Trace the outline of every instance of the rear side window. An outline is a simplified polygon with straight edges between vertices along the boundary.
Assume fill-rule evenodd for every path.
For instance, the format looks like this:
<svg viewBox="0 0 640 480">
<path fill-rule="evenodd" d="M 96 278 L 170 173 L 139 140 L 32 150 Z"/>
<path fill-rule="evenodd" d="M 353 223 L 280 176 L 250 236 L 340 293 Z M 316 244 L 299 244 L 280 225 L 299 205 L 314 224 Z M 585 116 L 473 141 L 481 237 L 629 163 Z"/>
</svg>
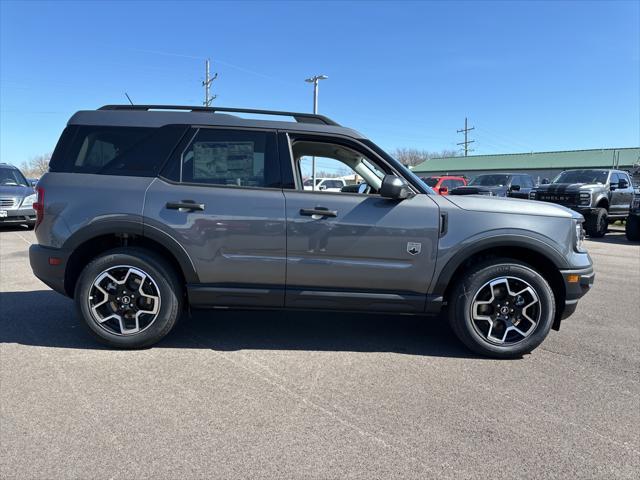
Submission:
<svg viewBox="0 0 640 480">
<path fill-rule="evenodd" d="M 75 126 L 67 127 L 60 140 L 50 163 L 50 171 L 55 172 L 86 173 L 112 175 L 155 176 L 170 154 L 186 130 L 187 126 L 172 125 L 159 128 L 95 126 Z"/>
<path fill-rule="evenodd" d="M 275 133 L 259 131 L 201 128 L 194 132 L 192 139 L 186 148 L 172 161 L 171 172 L 167 176 L 171 179 L 187 183 L 223 186 L 278 188 L 280 184 L 280 173 L 276 147 Z M 179 172 L 174 168 L 179 165 Z M 174 178 L 176 172 L 179 178 Z"/>
</svg>

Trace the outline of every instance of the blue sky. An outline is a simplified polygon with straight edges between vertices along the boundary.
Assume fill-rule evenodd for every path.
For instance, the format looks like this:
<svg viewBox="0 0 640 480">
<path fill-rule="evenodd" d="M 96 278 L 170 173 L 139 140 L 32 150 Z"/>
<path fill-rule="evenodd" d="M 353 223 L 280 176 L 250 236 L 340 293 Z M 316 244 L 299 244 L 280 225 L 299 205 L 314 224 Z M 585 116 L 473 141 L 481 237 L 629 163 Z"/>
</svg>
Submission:
<svg viewBox="0 0 640 480">
<path fill-rule="evenodd" d="M 220 78 L 214 83 L 217 105 L 305 111 L 311 110 L 312 88 L 303 79 L 317 72 L 331 77 L 320 86 L 320 112 L 362 132 L 384 148 L 411 147 L 436 151 L 456 148 L 465 114 L 476 129 L 471 134 L 477 154 L 550 150 L 636 146 L 640 145 L 640 2 L 380 2 L 131 2 L 0 2 L 0 160 L 18 164 L 35 155 L 51 151 L 71 113 L 110 103 L 126 103 L 125 90 L 136 103 L 201 104 L 205 57 L 210 57 Z"/>
</svg>

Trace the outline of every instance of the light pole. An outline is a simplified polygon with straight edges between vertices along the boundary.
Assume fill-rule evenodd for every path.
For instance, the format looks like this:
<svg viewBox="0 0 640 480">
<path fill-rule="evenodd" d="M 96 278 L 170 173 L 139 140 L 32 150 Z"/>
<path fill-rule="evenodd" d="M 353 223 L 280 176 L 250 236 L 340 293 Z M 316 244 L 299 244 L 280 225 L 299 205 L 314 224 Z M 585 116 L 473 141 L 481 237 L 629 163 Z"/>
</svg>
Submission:
<svg viewBox="0 0 640 480">
<path fill-rule="evenodd" d="M 313 113 L 317 115 L 318 105 L 318 84 L 320 80 L 328 79 L 328 76 L 324 75 L 316 75 L 304 80 L 309 83 L 313 83 L 314 87 L 313 96 Z M 316 172 L 315 155 L 312 158 L 312 190 L 315 191 L 316 185 Z"/>
</svg>

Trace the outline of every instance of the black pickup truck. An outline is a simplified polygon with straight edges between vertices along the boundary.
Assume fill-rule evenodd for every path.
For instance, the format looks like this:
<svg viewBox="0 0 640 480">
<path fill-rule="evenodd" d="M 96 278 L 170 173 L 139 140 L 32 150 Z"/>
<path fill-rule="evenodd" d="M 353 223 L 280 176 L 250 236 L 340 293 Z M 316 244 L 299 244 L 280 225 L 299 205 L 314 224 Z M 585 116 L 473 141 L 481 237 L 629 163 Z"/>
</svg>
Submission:
<svg viewBox="0 0 640 480">
<path fill-rule="evenodd" d="M 628 173 L 624 171 L 611 169 L 581 169 L 563 171 L 549 184 L 541 185 L 530 192 L 529 198 L 562 205 L 579 212 L 585 217 L 585 229 L 587 234 L 592 237 L 601 237 L 605 235 L 610 222 L 626 219 L 634 193 L 633 186 Z"/>
</svg>

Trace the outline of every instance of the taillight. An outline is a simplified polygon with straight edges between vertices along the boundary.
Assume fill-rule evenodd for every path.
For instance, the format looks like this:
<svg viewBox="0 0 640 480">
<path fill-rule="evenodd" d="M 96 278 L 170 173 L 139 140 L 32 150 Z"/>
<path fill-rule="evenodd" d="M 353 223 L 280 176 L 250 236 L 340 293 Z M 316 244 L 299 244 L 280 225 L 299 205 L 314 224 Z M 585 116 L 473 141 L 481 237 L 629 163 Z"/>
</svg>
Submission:
<svg viewBox="0 0 640 480">
<path fill-rule="evenodd" d="M 36 213 L 36 221 L 35 228 L 42 222 L 44 215 L 44 188 L 36 186 L 35 191 L 36 189 L 37 199 L 35 203 L 33 203 L 33 208 Z"/>
</svg>

